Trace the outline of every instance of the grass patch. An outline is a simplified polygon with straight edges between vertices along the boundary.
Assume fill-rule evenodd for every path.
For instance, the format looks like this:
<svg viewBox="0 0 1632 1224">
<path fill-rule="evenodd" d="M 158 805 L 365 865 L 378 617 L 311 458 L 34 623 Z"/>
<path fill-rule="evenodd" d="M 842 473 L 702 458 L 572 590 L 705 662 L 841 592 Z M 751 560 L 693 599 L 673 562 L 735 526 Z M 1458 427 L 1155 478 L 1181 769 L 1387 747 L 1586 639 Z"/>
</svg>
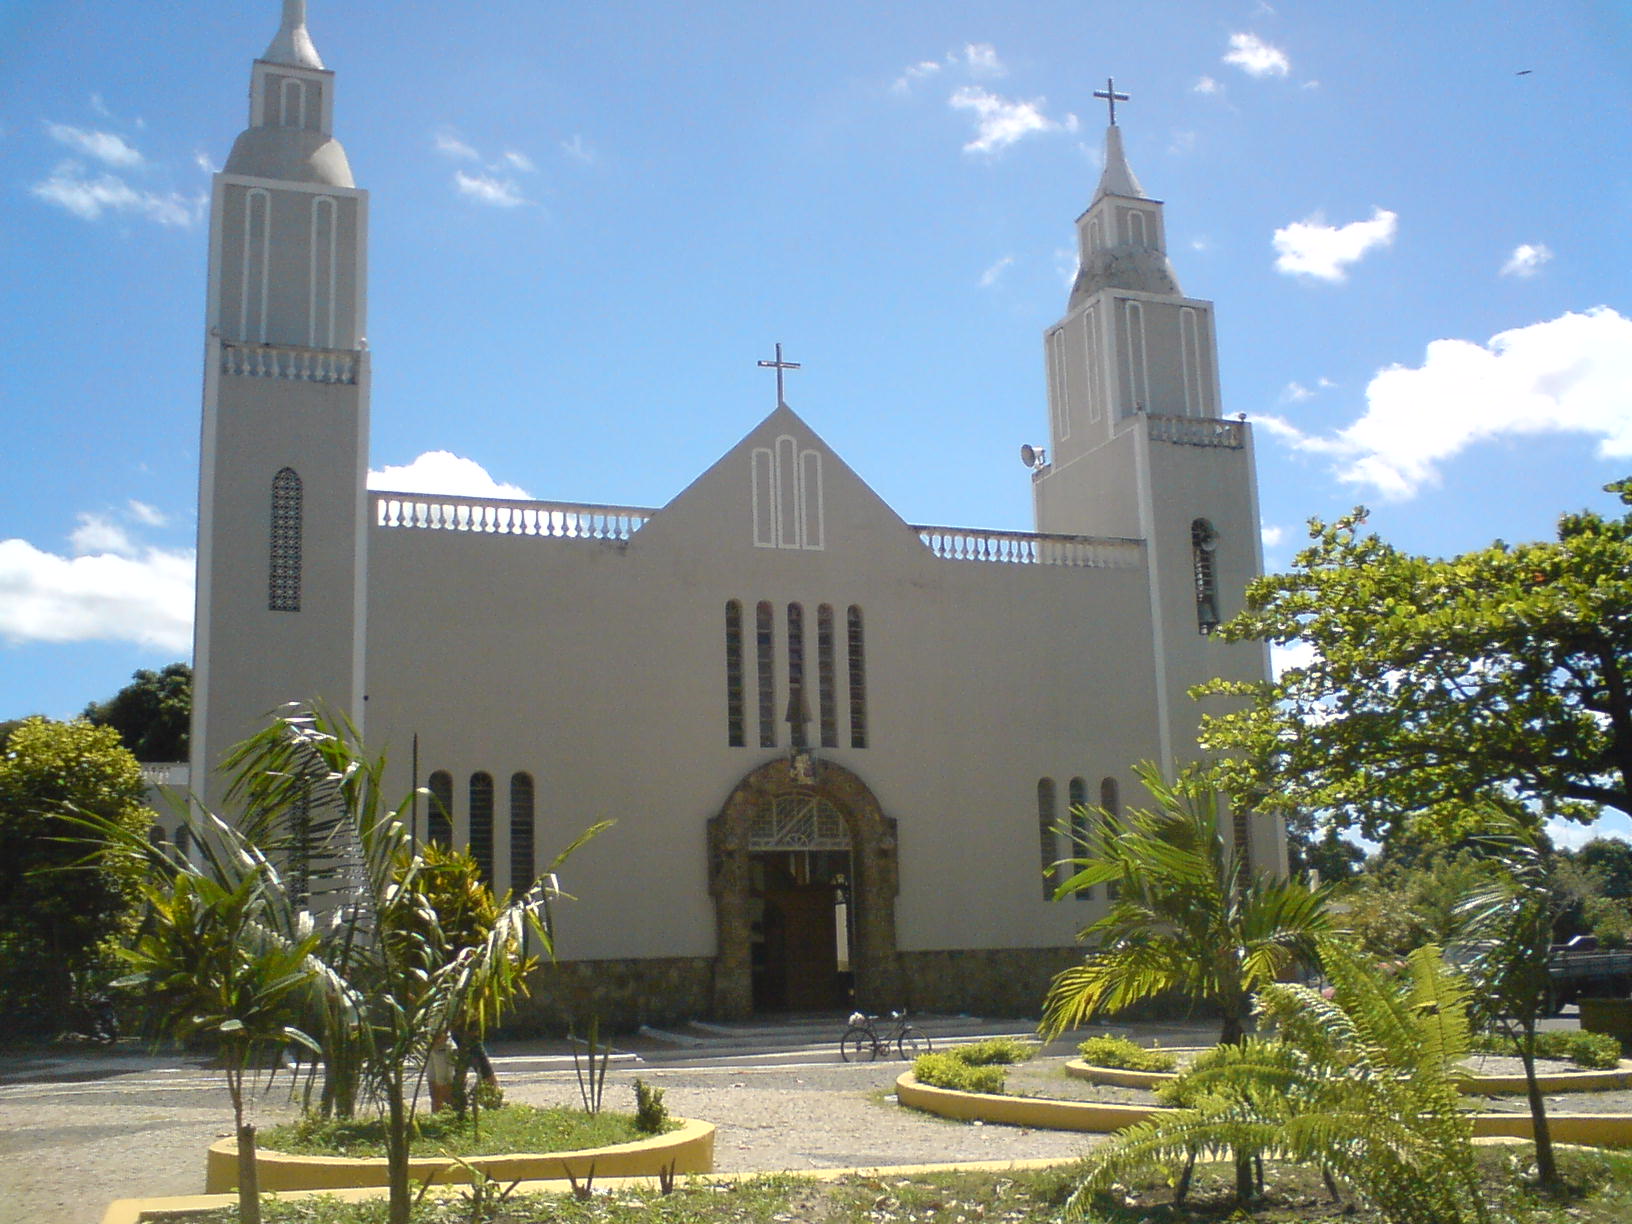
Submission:
<svg viewBox="0 0 1632 1224">
<path fill-rule="evenodd" d="M 1122 1069 L 1146 1072 L 1172 1072 L 1178 1061 L 1172 1052 L 1158 1049 L 1147 1049 L 1128 1039 L 1108 1035 L 1092 1037 L 1080 1043 L 1078 1048 L 1082 1059 L 1091 1065 L 1115 1069 Z"/>
<path fill-rule="evenodd" d="M 494 1224 L 760 1224 L 777 1220 L 814 1224 L 841 1224 L 888 1221 L 898 1224 L 973 1224 L 977 1221 L 1002 1221 L 1006 1224 L 1054 1224 L 1079 1174 L 1076 1165 L 1045 1170 L 854 1177 L 827 1184 L 787 1175 L 764 1176 L 721 1186 L 685 1181 L 666 1197 L 654 1189 L 596 1194 L 589 1201 L 514 1195 L 484 1218 Z M 1271 1164 L 1267 1171 L 1267 1195 L 1246 1214 L 1237 1216 L 1228 1201 L 1234 1172 L 1223 1165 L 1199 1166 L 1186 1209 L 1174 1211 L 1165 1182 L 1125 1187 L 1089 1212 L 1085 1224 L 1215 1224 L 1227 1220 L 1249 1220 L 1254 1224 L 1319 1224 L 1326 1221 L 1366 1224 L 1375 1218 L 1365 1210 L 1332 1203 L 1314 1169 Z M 1623 1224 L 1632 1214 L 1632 1154 L 1569 1149 L 1558 1153 L 1567 1186 L 1559 1197 L 1541 1196 L 1529 1189 L 1530 1147 L 1481 1148 L 1479 1156 L 1491 1202 L 1507 1198 L 1516 1224 Z M 263 1206 L 267 1224 L 384 1224 L 385 1201 L 346 1205 L 331 1199 L 282 1204 L 269 1197 Z M 436 1204 L 427 1199 L 415 1217 L 415 1224 L 455 1224 L 473 1219 L 468 1191 Z M 209 1215 L 206 1224 L 232 1224 L 236 1211 L 224 1210 Z"/>
<path fill-rule="evenodd" d="M 417 1156 L 453 1155 L 466 1156 L 511 1153 L 549 1153 L 607 1146 L 635 1141 L 653 1132 L 641 1132 L 633 1115 L 606 1111 L 592 1115 L 576 1109 L 535 1107 L 513 1104 L 479 1113 L 479 1127 L 468 1114 L 463 1117 L 447 1111 L 419 1117 L 410 1152 Z M 331 1120 L 310 1117 L 268 1129 L 259 1135 L 260 1147 L 289 1154 L 354 1157 L 385 1157 L 385 1120 L 378 1118 Z M 662 1129 L 674 1129 L 671 1122 Z"/>
</svg>

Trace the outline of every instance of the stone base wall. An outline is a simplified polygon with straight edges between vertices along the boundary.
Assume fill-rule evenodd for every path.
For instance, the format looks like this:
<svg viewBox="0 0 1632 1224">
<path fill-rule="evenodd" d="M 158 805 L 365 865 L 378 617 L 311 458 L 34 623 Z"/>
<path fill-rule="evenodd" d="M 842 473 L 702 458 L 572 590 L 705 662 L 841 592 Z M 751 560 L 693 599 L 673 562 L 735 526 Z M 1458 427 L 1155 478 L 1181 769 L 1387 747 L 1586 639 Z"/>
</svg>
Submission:
<svg viewBox="0 0 1632 1224">
<path fill-rule="evenodd" d="M 602 1033 L 635 1031 L 642 1025 L 669 1026 L 710 1015 L 714 974 L 712 957 L 567 961 L 543 965 L 529 978 L 530 997 L 520 1001 L 503 1025 L 503 1032 L 510 1035 L 561 1034 L 571 1030 L 583 1037 L 591 1019 L 598 1019 Z"/>
<path fill-rule="evenodd" d="M 917 1012 L 966 1013 L 997 1017 L 1040 1017 L 1044 995 L 1055 973 L 1082 960 L 1080 947 L 1056 948 L 957 949 L 899 952 L 903 1003 L 892 1004 Z"/>
</svg>

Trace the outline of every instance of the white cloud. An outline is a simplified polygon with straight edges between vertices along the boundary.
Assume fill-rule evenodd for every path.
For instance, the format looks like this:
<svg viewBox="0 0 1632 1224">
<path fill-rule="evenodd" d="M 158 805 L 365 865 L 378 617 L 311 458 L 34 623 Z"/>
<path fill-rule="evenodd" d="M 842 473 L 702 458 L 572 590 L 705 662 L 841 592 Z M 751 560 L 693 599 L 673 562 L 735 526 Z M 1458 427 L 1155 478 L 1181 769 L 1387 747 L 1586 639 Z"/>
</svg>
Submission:
<svg viewBox="0 0 1632 1224">
<path fill-rule="evenodd" d="M 948 52 L 942 61 L 925 60 L 906 67 L 891 85 L 891 91 L 898 94 L 909 94 L 915 84 L 932 79 L 947 70 L 960 72 L 972 78 L 996 79 L 1006 75 L 1008 70 L 990 43 L 968 43 L 960 50 Z"/>
<path fill-rule="evenodd" d="M 1296 381 L 1290 381 L 1282 392 L 1279 398 L 1284 402 L 1296 403 L 1306 401 L 1314 396 L 1314 391 Z"/>
<path fill-rule="evenodd" d="M 165 525 L 168 521 L 168 517 L 163 512 L 148 504 L 132 498 L 127 504 L 129 514 L 143 525 L 157 527 Z"/>
<path fill-rule="evenodd" d="M 530 499 L 530 494 L 518 486 L 497 481 L 477 461 L 441 450 L 422 453 L 406 465 L 389 465 L 379 470 L 369 470 L 367 482 L 368 488 L 383 491 L 513 499 Z"/>
<path fill-rule="evenodd" d="M 205 195 L 185 196 L 175 192 L 158 193 L 136 189 L 120 177 L 106 172 L 91 178 L 80 163 L 67 161 L 58 165 L 47 179 L 32 185 L 29 190 L 35 197 L 62 208 L 83 220 L 95 221 L 105 213 L 129 213 L 162 225 L 189 227 L 201 219 L 208 201 Z"/>
<path fill-rule="evenodd" d="M 949 105 L 955 109 L 972 111 L 975 117 L 976 131 L 975 137 L 963 146 L 965 153 L 994 153 L 1028 136 L 1056 131 L 1076 131 L 1077 116 L 1069 114 L 1059 121 L 1048 118 L 1041 110 L 1046 100 L 1041 98 L 1030 101 L 1008 99 L 978 87 L 964 85 L 950 96 Z"/>
<path fill-rule="evenodd" d="M 1527 278 L 1535 275 L 1543 265 L 1552 259 L 1554 253 L 1544 244 L 1533 244 L 1525 243 L 1516 247 L 1500 270 L 1500 275 Z"/>
<path fill-rule="evenodd" d="M 1221 92 L 1222 87 L 1218 81 L 1210 76 L 1204 74 L 1192 85 L 1192 92 L 1205 95 L 1213 95 Z"/>
<path fill-rule="evenodd" d="M 1304 221 L 1292 223 L 1275 231 L 1272 242 L 1277 255 L 1275 269 L 1287 274 L 1308 276 L 1332 282 L 1345 280 L 1347 266 L 1360 260 L 1371 250 L 1391 244 L 1397 231 L 1397 213 L 1374 206 L 1372 218 L 1339 226 L 1328 226 L 1318 213 Z"/>
<path fill-rule="evenodd" d="M 141 153 L 116 134 L 99 131 L 90 131 L 63 124 L 47 121 L 46 129 L 52 139 L 84 155 L 92 157 L 108 165 L 124 168 L 139 166 L 145 161 Z"/>
<path fill-rule="evenodd" d="M 1261 416 L 1255 420 L 1294 449 L 1333 457 L 1337 476 L 1346 483 L 1372 487 L 1388 500 L 1405 500 L 1438 480 L 1440 466 L 1480 441 L 1547 434 L 1578 434 L 1596 438 L 1600 458 L 1632 459 L 1632 320 L 1603 306 L 1502 332 L 1483 345 L 1455 338 L 1431 341 L 1420 367 L 1392 366 L 1377 373 L 1367 386 L 1367 410 L 1353 423 L 1330 437 L 1308 435 L 1280 418 Z"/>
<path fill-rule="evenodd" d="M 436 151 L 446 156 L 460 160 L 480 160 L 480 155 L 475 148 L 464 142 L 451 129 L 439 129 L 433 136 L 433 143 Z"/>
<path fill-rule="evenodd" d="M 1271 643 L 1270 649 L 1270 660 L 1272 675 L 1278 680 L 1287 669 L 1306 667 L 1315 660 L 1316 654 L 1314 646 L 1301 640 L 1296 640 L 1284 645 Z"/>
<path fill-rule="evenodd" d="M 1552 819 L 1546 822 L 1545 829 L 1554 846 L 1561 849 L 1578 849 L 1587 842 L 1597 838 L 1613 838 L 1625 841 L 1632 841 L 1632 818 L 1621 812 L 1603 809 L 1602 814 L 1596 821 L 1589 825 L 1558 819 Z"/>
<path fill-rule="evenodd" d="M 595 153 L 586 143 L 582 135 L 576 133 L 568 139 L 561 142 L 561 148 L 570 158 L 587 164 L 595 161 Z"/>
<path fill-rule="evenodd" d="M 1252 77 L 1287 76 L 1290 70 L 1290 61 L 1283 51 L 1265 42 L 1253 33 L 1232 33 L 1229 39 L 1229 51 L 1222 57 L 1222 62 L 1238 67 Z"/>
<path fill-rule="evenodd" d="M 1006 255 L 996 261 L 983 271 L 978 283 L 981 288 L 988 288 L 995 284 L 1013 263 L 1015 258 L 1011 255 Z"/>
<path fill-rule="evenodd" d="M 0 540 L 0 638 L 13 645 L 34 642 L 124 641 L 155 649 L 180 652 L 191 648 L 195 554 L 190 550 L 141 549 L 128 556 L 109 553 L 66 557 L 42 551 L 22 539 Z"/>
<path fill-rule="evenodd" d="M 132 557 L 139 551 L 126 530 L 106 516 L 92 513 L 82 513 L 77 516 L 78 524 L 70 538 L 75 555 L 80 556 L 102 553 L 111 553 L 123 557 Z"/>
<path fill-rule="evenodd" d="M 942 70 L 941 64 L 935 61 L 922 61 L 904 69 L 901 75 L 891 85 L 892 92 L 901 93 L 910 92 L 912 84 L 933 77 Z"/>
<path fill-rule="evenodd" d="M 1054 259 L 1054 265 L 1064 284 L 1069 287 L 1074 283 L 1079 270 L 1079 253 L 1076 249 L 1067 247 L 1056 247 L 1053 253 Z"/>
<path fill-rule="evenodd" d="M 993 45 L 985 43 L 971 43 L 964 46 L 962 54 L 963 63 L 974 76 L 999 77 L 1006 75 L 1007 69 L 998 56 Z"/>
<path fill-rule="evenodd" d="M 1194 151 L 1197 140 L 1197 134 L 1191 130 L 1174 130 L 1168 148 L 1168 153 L 1176 155 L 1185 155 Z"/>
<path fill-rule="evenodd" d="M 1279 546 L 1285 537 L 1285 528 L 1278 526 L 1266 526 L 1261 527 L 1260 532 L 1263 545 L 1267 548 L 1273 548 Z"/>
<path fill-rule="evenodd" d="M 220 168 L 209 154 L 203 151 L 196 151 L 194 155 L 194 163 L 205 175 L 213 175 L 219 172 Z"/>
<path fill-rule="evenodd" d="M 528 156 L 518 151 L 512 150 L 507 150 L 501 156 L 500 162 L 507 167 L 523 173 L 536 173 L 536 166 Z"/>
<path fill-rule="evenodd" d="M 516 184 L 511 180 L 483 173 L 469 174 L 461 170 L 455 172 L 454 181 L 459 193 L 482 203 L 499 207 L 515 207 L 527 202 Z"/>
</svg>

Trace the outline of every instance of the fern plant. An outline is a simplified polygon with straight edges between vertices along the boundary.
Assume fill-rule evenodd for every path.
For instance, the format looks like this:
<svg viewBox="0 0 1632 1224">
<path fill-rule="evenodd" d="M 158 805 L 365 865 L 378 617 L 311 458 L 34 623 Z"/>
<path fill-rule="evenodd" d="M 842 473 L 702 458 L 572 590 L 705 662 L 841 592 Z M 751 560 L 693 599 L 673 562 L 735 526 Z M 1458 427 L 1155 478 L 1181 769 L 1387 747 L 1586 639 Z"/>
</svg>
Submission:
<svg viewBox="0 0 1632 1224">
<path fill-rule="evenodd" d="M 1321 959 L 1334 988 L 1331 998 L 1300 984 L 1269 984 L 1257 996 L 1257 1014 L 1277 1037 L 1220 1048 L 1185 1075 L 1181 1096 L 1189 1105 L 1129 1129 L 1092 1158 L 1088 1174 L 1068 1203 L 1068 1218 L 1081 1218 L 1094 1197 L 1131 1175 L 1191 1162 L 1198 1155 L 1261 1153 L 1319 1165 L 1390 1224 L 1487 1224 L 1494 1217 L 1483 1199 L 1473 1156 L 1470 1118 L 1461 1110 L 1453 1069 L 1468 1050 L 1467 987 L 1431 945 L 1411 954 L 1400 977 L 1394 979 L 1355 950 L 1333 940 L 1321 941 Z"/>
</svg>

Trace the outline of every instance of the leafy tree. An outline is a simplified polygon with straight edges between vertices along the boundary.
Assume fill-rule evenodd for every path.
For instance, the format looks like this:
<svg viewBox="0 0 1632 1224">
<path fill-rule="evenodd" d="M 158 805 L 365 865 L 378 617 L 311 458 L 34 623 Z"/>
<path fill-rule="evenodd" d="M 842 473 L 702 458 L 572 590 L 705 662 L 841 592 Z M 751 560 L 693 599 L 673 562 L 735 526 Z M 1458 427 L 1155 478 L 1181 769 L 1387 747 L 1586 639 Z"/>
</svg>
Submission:
<svg viewBox="0 0 1632 1224">
<path fill-rule="evenodd" d="M 89 704 L 81 716 L 92 724 L 113 727 L 139 762 L 170 762 L 187 760 L 192 698 L 192 670 L 188 664 L 176 661 L 157 672 L 143 668 L 133 674 L 132 681 L 107 701 Z"/>
<path fill-rule="evenodd" d="M 1454 941 L 1465 923 L 1459 909 L 1468 894 L 1490 883 L 1500 869 L 1472 848 L 1413 856 L 1407 860 L 1384 854 L 1375 857 L 1364 872 L 1340 887 L 1335 894 L 1343 909 L 1343 925 L 1369 954 L 1385 959 L 1399 958 L 1428 943 L 1444 946 Z"/>
<path fill-rule="evenodd" d="M 1490 547 L 1447 559 L 1412 556 L 1363 531 L 1365 511 L 1361 509 L 1331 525 L 1311 521 L 1311 546 L 1297 555 L 1290 573 L 1259 578 L 1249 587 L 1246 610 L 1219 630 L 1222 638 L 1307 646 L 1309 659 L 1266 684 L 1214 681 L 1197 691 L 1250 696 L 1244 708 L 1203 718 L 1203 746 L 1226 760 L 1228 786 L 1263 808 L 1322 813 L 1326 822 L 1382 841 L 1420 817 L 1455 818 L 1490 796 L 1508 794 L 1573 819 L 1590 820 L 1602 806 L 1632 813 L 1632 512 L 1614 519 L 1587 512 L 1563 515 L 1554 541 Z M 1632 506 L 1632 480 L 1607 486 Z"/>
<path fill-rule="evenodd" d="M 1088 1157 L 1086 1176 L 1067 1204 L 1066 1218 L 1082 1218 L 1096 1196 L 1132 1174 L 1191 1159 L 1194 1154 L 1255 1150 L 1318 1164 L 1341 1179 L 1388 1224 L 1480 1224 L 1491 1219 L 1473 1157 L 1471 1120 L 1462 1108 L 1454 1070 L 1468 1049 L 1467 987 L 1431 945 L 1414 951 L 1399 979 L 1391 979 L 1370 957 L 1329 939 L 1321 941 L 1321 962 L 1334 987 L 1331 999 L 1303 985 L 1267 983 L 1257 998 L 1260 1018 L 1277 1039 L 1217 1047 L 1184 1080 L 1189 1106 L 1126 1129 Z"/>
<path fill-rule="evenodd" d="M 106 942 L 130 922 L 137 900 L 136 874 L 94 854 L 88 861 L 72 817 L 75 812 L 91 814 L 145 840 L 155 815 L 142 804 L 145 788 L 139 765 L 111 729 L 94 727 L 82 721 L 62 724 L 34 716 L 15 727 L 0 758 L 0 1003 L 11 1031 L 36 1033 L 56 1030 L 71 1011 L 75 978 L 106 963 Z"/>
<path fill-rule="evenodd" d="M 1141 1000 L 1176 990 L 1219 1009 L 1222 1016 L 1221 1043 L 1241 1041 L 1253 991 L 1312 955 L 1315 937 L 1331 928 L 1326 908 L 1329 887 L 1310 889 L 1296 881 L 1252 871 L 1227 841 L 1218 795 L 1206 778 L 1191 770 L 1169 785 L 1149 761 L 1134 769 L 1157 805 L 1152 809 L 1132 808 L 1122 815 L 1093 808 L 1087 840 L 1071 863 L 1079 869 L 1055 890 L 1056 900 L 1102 884 L 1117 889 L 1104 915 L 1078 934 L 1089 947 L 1083 963 L 1056 974 L 1046 995 L 1041 1031 L 1052 1038 L 1102 1012 L 1115 1012 Z"/>
<path fill-rule="evenodd" d="M 1582 866 L 1601 872 L 1601 889 L 1599 895 L 1620 900 L 1632 899 L 1632 844 L 1618 838 L 1595 838 L 1586 842 L 1570 856 Z"/>
</svg>

